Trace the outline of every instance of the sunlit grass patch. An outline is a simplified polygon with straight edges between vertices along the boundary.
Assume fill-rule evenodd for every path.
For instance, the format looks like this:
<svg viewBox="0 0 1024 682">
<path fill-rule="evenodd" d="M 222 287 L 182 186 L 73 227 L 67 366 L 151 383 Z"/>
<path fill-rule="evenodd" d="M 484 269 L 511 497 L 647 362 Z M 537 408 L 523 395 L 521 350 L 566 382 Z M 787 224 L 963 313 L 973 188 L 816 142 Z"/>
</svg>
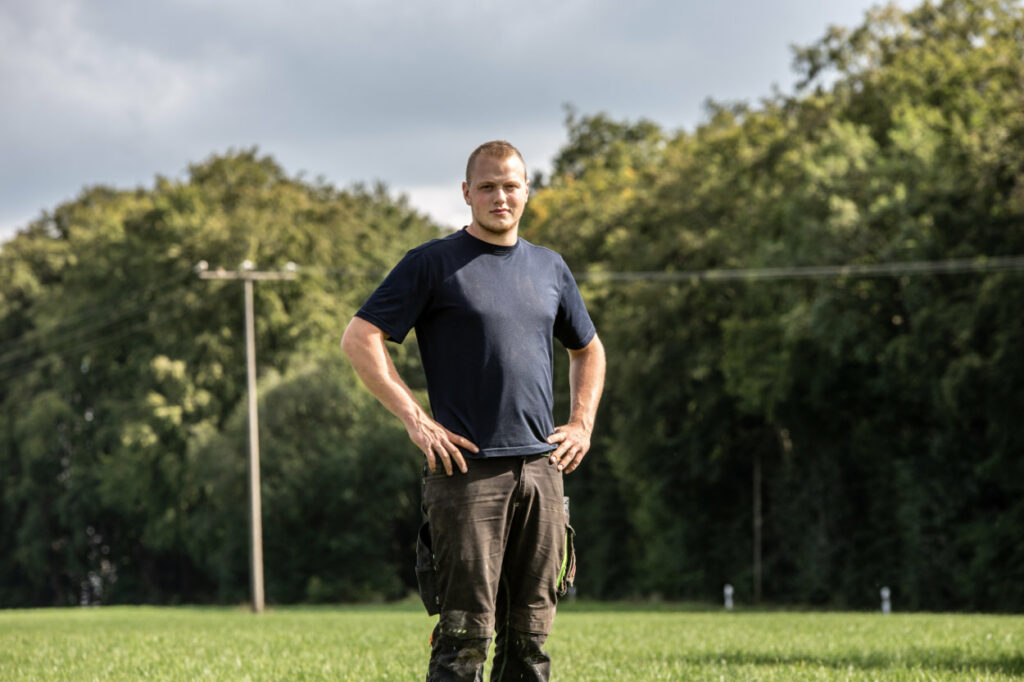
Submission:
<svg viewBox="0 0 1024 682">
<path fill-rule="evenodd" d="M 833 613 L 743 612 L 585 603 L 563 606 L 548 647 L 554 659 L 554 680 L 1009 680 L 1024 677 L 1024 616 Z M 319 608 L 275 608 L 257 617 L 242 609 L 125 607 L 0 611 L 0 680 L 411 680 L 424 678 L 432 621 L 412 602 L 386 606 Z"/>
</svg>

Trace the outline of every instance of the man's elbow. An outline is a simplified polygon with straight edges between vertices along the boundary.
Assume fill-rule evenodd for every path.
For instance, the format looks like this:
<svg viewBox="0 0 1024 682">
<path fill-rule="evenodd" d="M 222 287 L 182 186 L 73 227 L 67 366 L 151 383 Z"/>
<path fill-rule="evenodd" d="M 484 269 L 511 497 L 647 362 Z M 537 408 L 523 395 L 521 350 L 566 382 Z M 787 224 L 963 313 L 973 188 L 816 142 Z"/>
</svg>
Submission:
<svg viewBox="0 0 1024 682">
<path fill-rule="evenodd" d="M 354 355 L 357 351 L 359 344 L 354 327 L 359 326 L 355 323 L 359 318 L 353 317 L 344 332 L 340 343 L 341 349 L 349 359 L 351 361 Z"/>
</svg>

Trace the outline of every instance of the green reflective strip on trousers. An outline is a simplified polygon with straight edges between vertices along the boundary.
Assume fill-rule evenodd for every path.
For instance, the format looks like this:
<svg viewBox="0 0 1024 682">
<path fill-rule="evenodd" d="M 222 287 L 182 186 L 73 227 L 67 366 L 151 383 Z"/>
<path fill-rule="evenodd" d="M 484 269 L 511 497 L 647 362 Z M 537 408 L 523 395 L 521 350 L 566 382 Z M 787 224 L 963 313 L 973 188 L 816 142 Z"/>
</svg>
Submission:
<svg viewBox="0 0 1024 682">
<path fill-rule="evenodd" d="M 559 588 L 566 574 L 569 558 L 569 532 L 567 528 L 564 538 L 563 557 L 556 585 L 556 589 Z"/>
</svg>

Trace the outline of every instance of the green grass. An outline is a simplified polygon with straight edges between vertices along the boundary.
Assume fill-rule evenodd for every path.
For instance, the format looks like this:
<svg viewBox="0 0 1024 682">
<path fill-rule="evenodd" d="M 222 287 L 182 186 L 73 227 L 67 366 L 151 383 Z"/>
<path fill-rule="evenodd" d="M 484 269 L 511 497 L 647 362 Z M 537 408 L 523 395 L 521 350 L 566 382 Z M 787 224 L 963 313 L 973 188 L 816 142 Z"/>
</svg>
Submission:
<svg viewBox="0 0 1024 682">
<path fill-rule="evenodd" d="M 667 606 L 569 604 L 561 609 L 548 648 L 554 659 L 553 679 L 565 681 L 632 680 L 1005 680 L 1024 679 L 1024 616 L 761 612 L 724 612 Z M 0 680 L 423 680 L 432 620 L 411 602 L 386 606 L 319 608 L 276 608 L 256 617 L 241 609 L 121 607 L 0 611 Z"/>
</svg>

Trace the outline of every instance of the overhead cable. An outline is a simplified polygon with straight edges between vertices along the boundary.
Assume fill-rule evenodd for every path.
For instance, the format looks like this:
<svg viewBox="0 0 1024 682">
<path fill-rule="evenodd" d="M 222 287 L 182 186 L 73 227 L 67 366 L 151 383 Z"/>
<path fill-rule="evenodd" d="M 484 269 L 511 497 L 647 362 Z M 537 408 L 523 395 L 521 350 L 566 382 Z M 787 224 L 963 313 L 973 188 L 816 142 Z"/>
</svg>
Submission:
<svg viewBox="0 0 1024 682">
<path fill-rule="evenodd" d="M 1024 270 L 1024 256 L 1008 256 L 1004 257 L 982 257 L 933 261 L 917 261 L 825 266 L 799 266 L 764 268 L 749 268 L 661 271 L 597 271 L 575 272 L 574 277 L 579 281 L 660 281 L 664 282 L 811 279 L 889 277 L 929 274 L 954 274 L 981 273 Z"/>
</svg>

